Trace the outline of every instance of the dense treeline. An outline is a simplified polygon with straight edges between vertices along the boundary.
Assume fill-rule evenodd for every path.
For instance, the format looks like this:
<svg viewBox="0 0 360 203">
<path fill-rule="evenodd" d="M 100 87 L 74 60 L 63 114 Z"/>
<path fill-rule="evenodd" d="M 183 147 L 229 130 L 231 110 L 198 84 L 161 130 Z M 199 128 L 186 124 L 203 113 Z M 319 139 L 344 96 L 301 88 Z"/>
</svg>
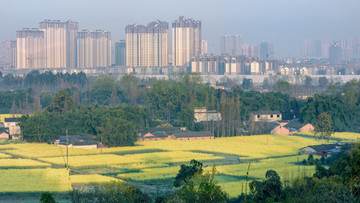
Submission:
<svg viewBox="0 0 360 203">
<path fill-rule="evenodd" d="M 359 132 L 360 130 L 360 80 L 351 80 L 343 85 L 337 84 L 332 83 L 326 92 L 318 94 L 316 94 L 312 97 L 308 98 L 305 106 L 301 110 L 301 117 L 304 122 L 309 122 L 313 124 L 315 123 L 316 119 L 321 113 L 326 112 L 331 115 L 333 121 L 334 131 L 348 131 Z"/>
<path fill-rule="evenodd" d="M 149 123 L 149 118 L 142 108 L 125 105 L 109 108 L 105 106 L 93 105 L 82 105 L 74 106 L 72 102 L 72 97 L 65 91 L 59 91 L 55 96 L 53 101 L 44 112 L 36 111 L 31 116 L 27 115 L 22 117 L 19 125 L 20 125 L 24 139 L 29 142 L 51 142 L 60 136 L 64 136 L 67 130 L 70 135 L 95 135 L 97 140 L 102 142 L 107 146 L 124 146 L 133 145 L 137 138 L 137 129 L 146 127 Z"/>
</svg>

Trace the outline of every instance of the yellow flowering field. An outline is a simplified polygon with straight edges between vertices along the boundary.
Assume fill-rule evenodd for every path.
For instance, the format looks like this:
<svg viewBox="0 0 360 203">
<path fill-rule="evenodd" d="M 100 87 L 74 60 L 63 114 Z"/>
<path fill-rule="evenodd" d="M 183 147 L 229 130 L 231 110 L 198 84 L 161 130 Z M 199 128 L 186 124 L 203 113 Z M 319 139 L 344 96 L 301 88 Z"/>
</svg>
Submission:
<svg viewBox="0 0 360 203">
<path fill-rule="evenodd" d="M 9 118 L 16 117 L 14 118 L 20 117 L 23 115 L 21 114 L 0 114 L 0 121 L 3 125 L 4 124 L 5 118 Z"/>
<path fill-rule="evenodd" d="M 122 181 L 122 180 L 115 178 L 105 176 L 97 174 L 92 174 L 90 175 L 70 175 L 70 182 L 73 184 L 80 184 L 97 183 L 106 183 L 112 181 Z"/>
<path fill-rule="evenodd" d="M 305 169 L 310 172 L 314 171 L 315 167 L 307 165 L 305 166 L 301 165 L 297 165 L 298 159 L 300 163 L 309 156 L 305 155 L 297 155 L 299 156 L 294 156 L 275 158 L 263 159 L 258 162 L 254 162 L 250 163 L 250 168 L 249 175 L 252 179 L 257 178 L 261 179 L 265 176 L 266 171 L 271 169 L 277 171 L 281 178 L 284 179 L 289 177 L 293 174 L 295 176 L 299 175 L 298 173 L 298 169 Z M 248 169 L 248 162 L 243 164 L 237 164 L 229 165 L 217 166 L 217 172 L 221 174 L 237 176 L 245 176 Z M 288 174 L 284 174 L 284 170 L 286 170 Z"/>
<path fill-rule="evenodd" d="M 143 169 L 139 172 L 133 173 L 128 173 L 118 174 L 118 178 L 119 177 L 123 179 L 129 179 L 138 181 L 155 180 L 173 178 L 175 178 L 176 174 L 179 172 L 180 168 L 181 167 L 177 166 L 175 167 L 171 167 L 151 168 Z"/>
<path fill-rule="evenodd" d="M 232 154 L 242 156 L 246 159 L 265 158 L 275 156 L 293 155 L 297 154 L 299 149 L 306 146 L 321 144 L 321 141 L 317 141 L 314 139 L 306 138 L 298 136 L 274 135 L 259 135 L 257 136 L 231 137 L 223 138 L 219 138 L 212 140 L 191 140 L 187 141 L 169 140 L 165 140 L 146 142 L 140 143 L 146 146 L 175 151 L 190 151 L 194 150 Z"/>
<path fill-rule="evenodd" d="M 156 153 L 134 154 L 120 156 L 122 155 L 107 154 L 93 155 L 75 156 L 69 157 L 69 166 L 74 167 L 92 166 L 111 165 L 123 164 L 138 163 L 163 163 L 182 162 L 186 162 L 196 157 L 199 160 L 208 160 L 223 159 L 223 157 L 217 157 L 211 154 L 204 153 L 184 152 L 158 152 Z M 48 157 L 46 158 L 38 158 L 40 160 L 58 165 L 65 165 L 65 157 Z"/>
<path fill-rule="evenodd" d="M 14 168 L 31 167 L 48 167 L 52 166 L 50 164 L 37 161 L 29 159 L 0 159 L 0 168 Z"/>
<path fill-rule="evenodd" d="M 6 153 L 11 154 L 16 156 L 32 158 L 47 157 L 59 157 L 66 156 L 66 148 L 47 144 L 43 143 L 42 144 L 36 143 L 23 143 L 19 144 L 12 144 L 4 145 L 0 146 L 0 151 L 2 147 L 3 148 L 13 148 L 9 150 L 5 150 Z M 100 150 L 98 149 L 91 150 L 85 149 L 83 149 L 69 148 L 69 156 L 81 155 L 94 154 L 100 154 Z"/>
<path fill-rule="evenodd" d="M 7 158 L 11 158 L 11 155 L 6 154 L 4 153 L 0 153 L 0 159 Z"/>
<path fill-rule="evenodd" d="M 7 192 L 41 192 L 45 191 L 56 192 L 62 192 L 71 191 L 72 189 L 69 179 L 69 172 L 65 169 L 55 169 L 47 168 L 45 169 L 14 169 L 0 170 L 0 193 Z"/>
</svg>

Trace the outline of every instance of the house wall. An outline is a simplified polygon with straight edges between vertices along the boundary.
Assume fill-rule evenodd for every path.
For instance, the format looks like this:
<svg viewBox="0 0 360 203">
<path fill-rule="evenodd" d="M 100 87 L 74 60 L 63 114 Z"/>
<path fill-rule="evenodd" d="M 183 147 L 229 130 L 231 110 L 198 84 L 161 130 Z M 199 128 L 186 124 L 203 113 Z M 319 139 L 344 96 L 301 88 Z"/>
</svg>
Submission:
<svg viewBox="0 0 360 203">
<path fill-rule="evenodd" d="M 253 116 L 253 120 L 257 122 L 260 121 L 272 122 L 277 121 L 281 121 L 282 119 L 282 114 L 254 114 Z"/>
<path fill-rule="evenodd" d="M 212 136 L 208 136 L 206 137 L 187 137 L 177 138 L 177 140 L 201 140 L 210 139 L 214 139 L 214 137 Z"/>
<path fill-rule="evenodd" d="M 5 133 L 5 132 L 1 133 L 0 134 L 0 139 L 9 139 L 9 134 Z"/>
<path fill-rule="evenodd" d="M 194 116 L 196 122 L 209 121 L 220 121 L 221 119 L 221 114 L 217 112 L 196 112 L 195 111 Z"/>
<path fill-rule="evenodd" d="M 9 128 L 9 131 L 10 135 L 17 135 L 21 134 L 20 127 L 21 126 L 17 126 L 17 122 L 5 122 L 4 125 L 4 127 Z"/>
<path fill-rule="evenodd" d="M 289 135 L 290 133 L 290 132 L 287 128 L 280 126 L 278 126 L 272 130 L 271 133 L 271 134 L 284 135 Z"/>
<path fill-rule="evenodd" d="M 309 124 L 306 125 L 299 129 L 299 132 L 313 132 L 314 128 L 314 126 L 313 125 L 309 123 Z"/>
</svg>

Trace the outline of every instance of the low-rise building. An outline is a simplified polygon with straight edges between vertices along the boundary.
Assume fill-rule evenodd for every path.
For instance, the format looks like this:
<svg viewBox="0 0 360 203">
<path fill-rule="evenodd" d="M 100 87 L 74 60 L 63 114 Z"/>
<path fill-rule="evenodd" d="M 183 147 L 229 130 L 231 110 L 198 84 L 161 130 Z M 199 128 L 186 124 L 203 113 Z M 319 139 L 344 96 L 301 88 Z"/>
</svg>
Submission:
<svg viewBox="0 0 360 203">
<path fill-rule="evenodd" d="M 145 141 L 170 140 L 170 139 L 177 140 L 188 140 L 209 139 L 214 139 L 214 135 L 210 132 L 206 131 L 202 131 L 198 132 L 189 131 L 185 128 L 179 127 L 169 127 L 165 128 L 152 128 L 148 130 L 144 130 L 140 132 L 139 131 L 139 135 L 138 142 Z"/>
<path fill-rule="evenodd" d="M 9 128 L 0 128 L 0 139 L 10 139 L 9 130 Z"/>
<path fill-rule="evenodd" d="M 18 137 L 19 138 L 21 134 L 21 130 L 19 125 L 18 127 L 18 123 L 20 122 L 20 118 L 5 118 L 4 121 L 5 119 L 4 126 L 5 128 L 9 128 L 9 132 L 10 136 L 14 137 Z"/>
<path fill-rule="evenodd" d="M 217 121 L 221 121 L 221 113 L 220 113 L 215 110 L 207 110 L 207 108 L 205 107 L 200 107 L 198 108 L 194 108 L 194 118 L 195 122 L 202 122 Z"/>
<path fill-rule="evenodd" d="M 264 122 L 268 122 L 281 121 L 282 119 L 282 115 L 280 111 L 253 111 L 251 114 L 253 121 L 257 122 L 261 121 Z"/>
</svg>

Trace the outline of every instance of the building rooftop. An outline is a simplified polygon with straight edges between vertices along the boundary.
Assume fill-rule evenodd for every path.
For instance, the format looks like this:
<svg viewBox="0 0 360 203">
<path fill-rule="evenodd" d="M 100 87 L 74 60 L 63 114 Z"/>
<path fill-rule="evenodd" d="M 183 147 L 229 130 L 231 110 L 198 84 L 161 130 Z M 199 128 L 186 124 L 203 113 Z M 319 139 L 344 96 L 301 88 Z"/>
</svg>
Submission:
<svg viewBox="0 0 360 203">
<path fill-rule="evenodd" d="M 276 114 L 281 114 L 281 112 L 279 111 L 253 111 L 252 114 L 257 115 L 261 115 Z"/>
<path fill-rule="evenodd" d="M 20 118 L 5 118 L 5 122 L 20 122 Z"/>
</svg>

